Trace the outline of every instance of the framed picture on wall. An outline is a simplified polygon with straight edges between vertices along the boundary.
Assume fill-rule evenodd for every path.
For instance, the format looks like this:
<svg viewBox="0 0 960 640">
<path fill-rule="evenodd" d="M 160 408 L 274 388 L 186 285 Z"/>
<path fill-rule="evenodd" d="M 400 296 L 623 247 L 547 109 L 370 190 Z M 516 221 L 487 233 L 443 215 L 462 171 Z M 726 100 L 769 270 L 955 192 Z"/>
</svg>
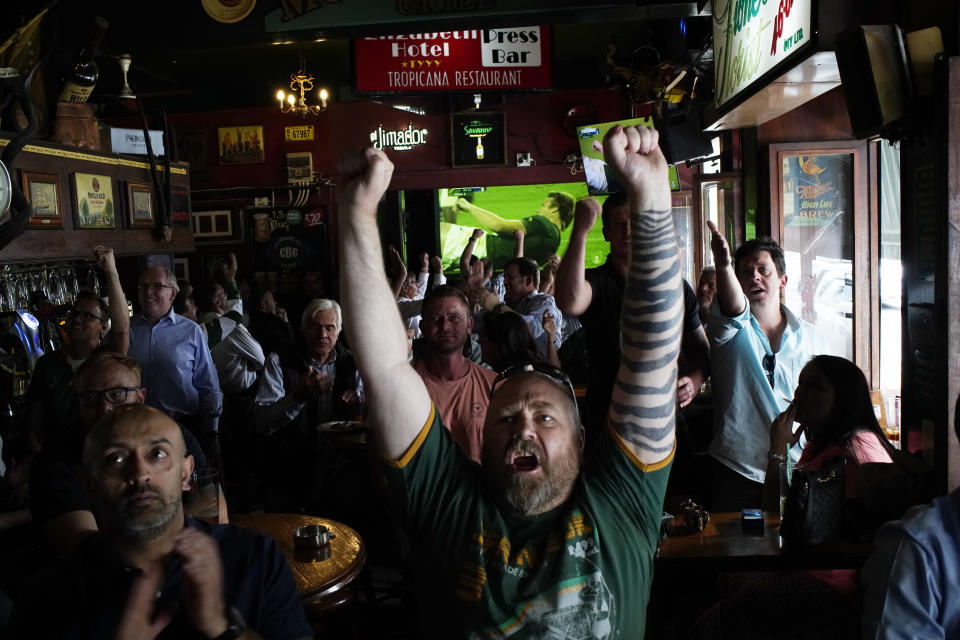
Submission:
<svg viewBox="0 0 960 640">
<path fill-rule="evenodd" d="M 240 209 L 221 209 L 223 210 L 197 211 L 192 212 L 192 226 L 195 242 L 199 244 L 230 244 L 243 242 L 243 236 L 244 226 Z"/>
<path fill-rule="evenodd" d="M 112 178 L 104 175 L 81 173 L 72 173 L 72 181 L 77 229 L 116 229 L 115 210 L 115 199 Z"/>
<path fill-rule="evenodd" d="M 826 338 L 832 353 L 852 360 L 873 377 L 879 377 L 879 368 L 872 359 L 871 341 L 856 336 L 870 336 L 871 309 L 878 295 L 876 280 L 870 277 L 870 261 L 877 249 L 872 250 L 866 170 L 867 147 L 864 141 L 846 140 L 771 144 L 769 150 L 771 233 L 783 249 L 788 280 L 783 291 L 785 304 L 801 318 L 814 324 Z"/>
<path fill-rule="evenodd" d="M 128 221 L 131 228 L 151 228 L 154 224 L 154 211 L 155 207 L 152 188 L 149 184 L 129 182 L 127 186 Z"/>
<path fill-rule="evenodd" d="M 31 171 L 22 171 L 22 187 L 25 195 L 32 208 L 32 212 L 28 224 L 32 228 L 41 228 L 58 229 L 63 228 L 62 211 L 58 175 Z"/>
<path fill-rule="evenodd" d="M 246 126 L 224 127 L 218 128 L 218 156 L 220 165 L 235 165 L 258 164 L 264 162 L 263 127 L 259 126 Z"/>
</svg>

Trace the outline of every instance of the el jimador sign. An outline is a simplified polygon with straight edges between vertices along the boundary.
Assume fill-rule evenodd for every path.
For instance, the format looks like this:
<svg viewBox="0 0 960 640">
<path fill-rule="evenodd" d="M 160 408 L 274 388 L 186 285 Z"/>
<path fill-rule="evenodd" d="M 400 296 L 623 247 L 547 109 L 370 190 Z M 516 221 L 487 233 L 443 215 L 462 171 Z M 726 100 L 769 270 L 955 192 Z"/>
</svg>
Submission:
<svg viewBox="0 0 960 640">
<path fill-rule="evenodd" d="M 786 61 L 802 55 L 814 41 L 812 13 L 814 6 L 811 0 L 713 0 L 713 26 L 715 58 L 715 98 L 717 106 L 721 108 L 735 98 L 751 94 L 760 89 L 768 80 L 787 69 Z"/>
<path fill-rule="evenodd" d="M 435 32 L 360 38 L 354 40 L 356 92 L 501 91 L 519 89 L 551 89 L 550 42 L 548 26 L 523 27 Z"/>
</svg>

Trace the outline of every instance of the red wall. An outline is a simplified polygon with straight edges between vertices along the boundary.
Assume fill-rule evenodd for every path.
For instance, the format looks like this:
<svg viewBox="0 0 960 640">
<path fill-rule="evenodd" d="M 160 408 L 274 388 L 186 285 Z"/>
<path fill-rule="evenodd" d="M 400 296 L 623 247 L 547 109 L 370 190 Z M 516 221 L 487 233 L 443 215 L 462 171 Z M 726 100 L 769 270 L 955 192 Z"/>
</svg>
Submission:
<svg viewBox="0 0 960 640">
<path fill-rule="evenodd" d="M 564 117 L 572 107 L 586 104 L 594 108 L 597 122 L 611 121 L 628 116 L 622 94 L 617 89 L 597 89 L 508 96 L 503 103 L 489 108 L 505 111 L 508 132 L 506 157 L 512 166 L 517 152 L 530 152 L 537 166 L 520 168 L 513 166 L 472 169 L 455 169 L 450 166 L 449 118 L 444 100 L 439 100 L 435 113 L 421 116 L 371 101 L 332 104 L 321 115 L 304 118 L 280 113 L 278 109 L 268 108 L 175 114 L 170 114 L 169 119 L 178 132 L 204 131 L 207 180 L 192 180 L 193 189 L 286 184 L 285 153 L 295 151 L 312 151 L 315 169 L 327 176 L 336 176 L 336 160 L 348 148 L 369 143 L 369 133 L 382 124 L 386 128 L 405 128 L 409 124 L 429 130 L 426 146 L 401 152 L 387 151 L 396 166 L 392 189 L 430 188 L 471 184 L 499 185 L 582 180 L 582 172 L 573 176 L 563 162 L 566 155 L 579 153 L 572 124 Z M 258 165 L 220 166 L 217 159 L 217 127 L 262 125 L 266 162 Z M 315 140 L 311 142 L 283 142 L 284 126 L 314 124 Z"/>
<path fill-rule="evenodd" d="M 277 108 L 265 108 L 170 114 L 168 118 L 180 137 L 197 136 L 204 142 L 200 162 L 193 161 L 191 174 L 194 208 L 252 206 L 254 195 L 275 195 L 279 203 L 286 202 L 286 152 L 311 151 L 314 168 L 322 177 L 336 179 L 336 160 L 351 147 L 369 144 L 369 134 L 382 124 L 385 129 L 404 129 L 409 125 L 428 129 L 427 144 L 407 151 L 386 151 L 396 166 L 390 188 L 410 190 L 460 186 L 556 183 L 584 180 L 582 169 L 573 174 L 564 160 L 569 154 L 579 159 L 579 146 L 574 132 L 577 125 L 611 121 L 631 117 L 624 93 L 615 88 L 504 95 L 502 104 L 482 105 L 481 110 L 506 112 L 508 166 L 477 168 L 451 168 L 449 100 L 446 96 L 410 100 L 425 109 L 427 115 L 418 115 L 375 101 L 332 103 L 326 111 L 316 116 L 302 117 L 282 114 Z M 262 126 L 265 157 L 263 164 L 221 166 L 218 161 L 218 127 Z M 284 142 L 284 127 L 311 124 L 315 127 L 313 142 Z M 322 205 L 334 214 L 332 231 L 335 227 L 335 203 L 331 209 L 332 189 L 319 189 L 302 208 L 306 211 Z M 191 257 L 191 272 L 199 271 L 200 255 L 235 250 L 243 258 L 245 246 L 197 246 L 198 253 Z M 513 167 L 517 152 L 530 153 L 536 166 Z M 680 166 L 681 187 L 689 188 L 693 181 L 690 169 Z M 283 189 L 211 192 L 207 190 L 263 186 Z M 139 120 L 111 121 L 110 125 L 140 128 Z M 566 115 L 575 107 L 588 114 L 579 122 Z"/>
<path fill-rule="evenodd" d="M 336 160 L 351 147 L 369 144 L 369 133 L 381 125 L 389 129 L 406 128 L 408 124 L 429 130 L 426 145 L 406 151 L 387 151 L 396 166 L 391 189 L 420 189 L 472 185 L 486 186 L 559 182 L 583 180 L 582 171 L 572 174 L 563 160 L 570 154 L 579 155 L 579 149 L 574 131 L 574 125 L 616 120 L 630 116 L 626 98 L 620 90 L 613 88 L 505 95 L 502 104 L 481 108 L 506 112 L 508 166 L 479 168 L 451 168 L 450 123 L 446 98 L 437 98 L 426 106 L 427 115 L 417 115 L 374 101 L 332 103 L 326 111 L 316 116 L 302 117 L 282 114 L 277 108 L 265 108 L 170 114 L 169 119 L 180 135 L 202 131 L 205 163 L 194 167 L 205 171 L 199 176 L 191 171 L 191 185 L 194 190 L 246 186 L 274 186 L 286 184 L 286 152 L 312 151 L 315 170 L 327 177 L 336 177 Z M 222 166 L 218 164 L 217 128 L 261 124 L 265 149 L 264 164 Z M 284 142 L 284 126 L 314 124 L 315 140 L 308 142 Z M 585 107 L 592 109 L 588 122 L 574 122 L 566 116 L 573 107 Z M 529 152 L 536 164 L 531 167 L 513 167 L 517 152 Z M 690 171 L 681 165 L 680 174 L 683 187 L 688 189 L 692 181 Z M 115 122 L 123 126 L 139 127 L 137 121 Z"/>
</svg>

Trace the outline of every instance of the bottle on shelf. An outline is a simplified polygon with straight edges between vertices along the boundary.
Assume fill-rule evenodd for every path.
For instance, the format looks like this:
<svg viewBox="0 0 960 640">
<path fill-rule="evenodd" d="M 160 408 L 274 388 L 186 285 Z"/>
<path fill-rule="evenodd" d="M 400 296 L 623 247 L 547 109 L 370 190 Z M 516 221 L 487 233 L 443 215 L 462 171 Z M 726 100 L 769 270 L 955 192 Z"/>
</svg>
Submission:
<svg viewBox="0 0 960 640">
<path fill-rule="evenodd" d="M 75 103 L 85 103 L 94 89 L 98 79 L 99 71 L 94 58 L 102 39 L 109 27 L 109 23 L 103 17 L 96 17 L 89 35 L 75 62 L 65 75 L 64 80 L 64 86 L 59 97 L 59 101 Z"/>
</svg>

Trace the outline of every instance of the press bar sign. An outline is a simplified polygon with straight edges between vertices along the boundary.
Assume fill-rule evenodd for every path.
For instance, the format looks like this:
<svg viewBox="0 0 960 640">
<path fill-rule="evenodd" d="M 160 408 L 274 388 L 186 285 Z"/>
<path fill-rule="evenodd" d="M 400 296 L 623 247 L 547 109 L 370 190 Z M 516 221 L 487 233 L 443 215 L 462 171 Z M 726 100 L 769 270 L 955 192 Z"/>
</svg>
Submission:
<svg viewBox="0 0 960 640">
<path fill-rule="evenodd" d="M 361 38 L 354 41 L 356 89 L 360 93 L 506 90 L 517 89 L 549 89 L 551 84 L 549 28 L 540 26 L 419 33 Z"/>
<path fill-rule="evenodd" d="M 523 29 L 486 29 L 481 31 L 481 56 L 483 68 L 491 68 L 507 65 L 515 67 L 541 67 L 540 30 L 537 26 Z"/>
</svg>

